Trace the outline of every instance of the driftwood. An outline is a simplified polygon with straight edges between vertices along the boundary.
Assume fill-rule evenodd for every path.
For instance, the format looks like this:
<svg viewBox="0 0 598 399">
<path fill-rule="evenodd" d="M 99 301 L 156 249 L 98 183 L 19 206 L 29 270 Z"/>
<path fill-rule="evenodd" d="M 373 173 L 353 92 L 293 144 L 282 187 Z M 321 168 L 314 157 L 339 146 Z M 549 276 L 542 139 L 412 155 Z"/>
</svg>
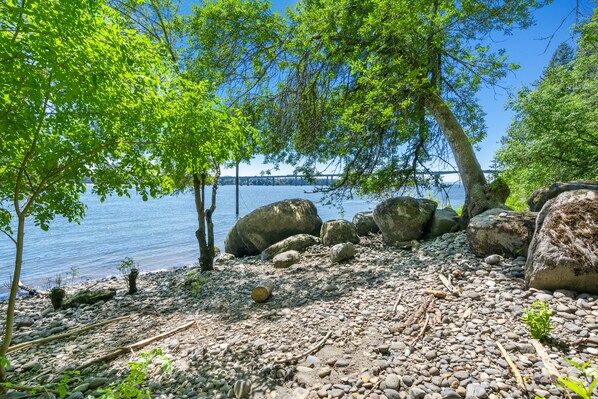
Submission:
<svg viewBox="0 0 598 399">
<path fill-rule="evenodd" d="M 516 366 L 513 362 L 508 354 L 500 342 L 496 341 L 496 344 L 500 351 L 504 359 L 506 360 L 512 371 L 515 376 L 517 383 L 523 392 L 526 393 L 527 389 L 525 385 L 522 377 Z"/>
<path fill-rule="evenodd" d="M 262 303 L 266 301 L 270 297 L 273 290 L 273 283 L 270 281 L 266 281 L 261 283 L 256 287 L 252 291 L 251 296 L 254 301 L 258 303 Z"/>
<path fill-rule="evenodd" d="M 275 363 L 278 364 L 284 364 L 293 363 L 298 361 L 305 357 L 314 353 L 321 349 L 325 344 L 326 340 L 331 336 L 332 332 L 333 331 L 329 331 L 324 338 L 311 348 L 305 352 L 299 355 L 288 358 L 276 360 Z"/>
<path fill-rule="evenodd" d="M 460 293 L 458 289 L 450 282 L 449 278 L 445 277 L 443 274 L 439 273 L 438 276 L 441 281 L 446 288 L 456 297 L 460 296 Z"/>
<path fill-rule="evenodd" d="M 18 285 L 19 289 L 20 289 L 27 292 L 28 294 L 33 295 L 46 295 L 49 293 L 48 291 L 38 290 L 30 287 L 26 285 L 21 281 L 19 281 Z"/>
<path fill-rule="evenodd" d="M 37 392 L 36 397 L 42 393 L 46 392 L 51 393 L 58 395 L 60 394 L 58 390 L 52 389 L 37 385 L 38 386 L 29 386 L 23 385 L 11 384 L 5 387 L 8 388 L 6 389 L 17 391 L 28 392 L 35 391 Z"/>
<path fill-rule="evenodd" d="M 38 345 L 49 342 L 55 340 L 69 337 L 76 334 L 84 332 L 91 329 L 115 322 L 127 319 L 133 316 L 130 315 L 114 318 L 82 327 L 80 328 L 63 333 L 35 340 L 21 343 L 8 348 L 7 353 L 9 353 L 26 348 L 33 346 Z"/>
<path fill-rule="evenodd" d="M 429 322 L 429 314 L 426 314 L 426 318 L 423 326 L 418 334 L 409 344 L 409 346 L 413 346 L 413 344 L 419 340 L 424 334 Z"/>
<path fill-rule="evenodd" d="M 118 348 L 113 351 L 101 356 L 86 362 L 76 368 L 79 371 L 97 363 L 105 362 L 106 361 L 111 360 L 123 354 L 131 352 L 144 347 L 155 341 L 160 340 L 188 328 L 196 323 L 195 321 L 192 321 L 173 329 L 160 334 L 137 342 L 127 346 Z"/>
<path fill-rule="evenodd" d="M 532 339 L 531 344 L 535 347 L 536 352 L 542 361 L 553 383 L 556 384 L 558 383 L 559 374 L 558 371 L 551 360 L 542 344 L 536 339 Z"/>
<path fill-rule="evenodd" d="M 305 253 L 301 255 L 304 257 L 316 257 L 325 256 L 329 256 L 329 253 L 325 252 L 327 253 L 321 252 L 323 253 Z"/>
<path fill-rule="evenodd" d="M 425 289 L 425 294 L 433 295 L 435 297 L 441 299 L 445 299 L 448 295 L 446 292 L 438 290 L 427 289 L 426 291 Z"/>
<path fill-rule="evenodd" d="M 394 333 L 400 332 L 407 327 L 413 325 L 422 316 L 426 313 L 428 309 L 432 307 L 435 299 L 435 297 L 431 295 L 426 295 L 426 297 L 422 303 L 418 308 L 408 319 L 392 329 L 390 330 Z"/>
<path fill-rule="evenodd" d="M 403 295 L 402 291 L 397 297 L 397 298 L 394 304 L 392 313 L 394 314 L 392 315 L 396 314 L 397 309 L 400 302 L 402 298 L 402 293 Z"/>
</svg>

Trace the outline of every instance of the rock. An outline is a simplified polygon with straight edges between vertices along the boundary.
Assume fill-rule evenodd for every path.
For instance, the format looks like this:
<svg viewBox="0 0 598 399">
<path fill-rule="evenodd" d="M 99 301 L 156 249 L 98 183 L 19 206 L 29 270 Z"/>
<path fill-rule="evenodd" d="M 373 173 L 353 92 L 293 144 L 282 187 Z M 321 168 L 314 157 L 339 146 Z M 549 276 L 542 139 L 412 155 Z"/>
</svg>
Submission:
<svg viewBox="0 0 598 399">
<path fill-rule="evenodd" d="M 22 369 L 26 371 L 31 370 L 36 371 L 41 369 L 42 367 L 41 363 L 40 362 L 36 360 L 33 360 L 28 362 L 22 366 Z"/>
<path fill-rule="evenodd" d="M 412 399 L 424 399 L 426 395 L 426 392 L 420 388 L 416 387 L 412 387 L 409 391 L 409 398 Z"/>
<path fill-rule="evenodd" d="M 504 261 L 504 258 L 501 256 L 497 254 L 494 254 L 489 256 L 484 259 L 484 262 L 489 265 L 497 265 Z"/>
<path fill-rule="evenodd" d="M 598 192 L 588 190 L 567 191 L 546 203 L 538 216 L 535 233 L 530 248 L 530 253 L 527 260 L 525 277 L 528 287 L 549 290 L 565 289 L 588 293 L 598 294 Z"/>
<path fill-rule="evenodd" d="M 355 256 L 355 250 L 354 246 L 350 241 L 345 243 L 338 244 L 330 248 L 330 260 L 333 262 L 340 262 L 351 258 Z"/>
<path fill-rule="evenodd" d="M 85 304 L 89 305 L 96 303 L 100 301 L 104 301 L 112 299 L 116 294 L 116 289 L 100 289 L 98 290 L 83 290 L 76 293 L 72 296 L 68 297 L 64 300 L 63 307 L 65 308 L 76 307 Z"/>
<path fill-rule="evenodd" d="M 257 255 L 270 246 L 296 234 L 304 234 L 319 235 L 322 223 L 315 206 L 311 201 L 303 199 L 290 199 L 273 203 L 259 208 L 238 220 L 229 232 L 225 240 L 225 252 L 230 253 L 238 257 L 252 255 Z"/>
<path fill-rule="evenodd" d="M 578 180 L 580 181 L 564 182 L 559 182 L 547 187 L 544 187 L 537 190 L 531 195 L 527 202 L 531 211 L 539 212 L 547 201 L 556 197 L 560 194 L 567 191 L 584 190 L 589 190 L 598 191 L 598 182 Z"/>
<path fill-rule="evenodd" d="M 310 391 L 304 388 L 299 387 L 295 389 L 294 389 L 292 393 L 292 398 L 295 399 L 307 399 L 309 395 Z"/>
<path fill-rule="evenodd" d="M 273 259 L 273 263 L 275 268 L 287 268 L 294 264 L 298 263 L 300 261 L 301 257 L 298 251 L 290 250 L 276 255 Z"/>
<path fill-rule="evenodd" d="M 483 258 L 495 254 L 499 254 L 506 257 L 514 258 L 520 255 L 527 256 L 529 244 L 533 235 L 536 217 L 536 213 L 530 212 L 523 213 L 496 208 L 494 208 L 472 218 L 467 228 L 467 236 L 471 250 L 479 257 Z"/>
<path fill-rule="evenodd" d="M 396 390 L 387 388 L 383 390 L 385 396 L 389 399 L 400 399 L 400 395 L 398 391 Z"/>
<path fill-rule="evenodd" d="M 454 390 L 450 389 L 446 388 L 448 389 L 444 389 L 441 394 L 442 398 L 443 399 L 462 399 L 460 395 L 455 392 Z"/>
<path fill-rule="evenodd" d="M 379 227 L 387 244 L 393 244 L 399 242 L 405 242 L 418 239 L 422 236 L 425 227 L 432 217 L 437 206 L 436 202 L 425 199 L 415 199 L 411 197 L 396 197 L 384 201 L 376 206 L 373 212 L 373 216 L 376 223 Z"/>
<path fill-rule="evenodd" d="M 432 218 L 426 228 L 426 238 L 433 238 L 438 237 L 446 233 L 450 233 L 458 231 L 460 229 L 459 216 L 452 208 L 447 207 L 442 209 L 436 209 Z"/>
<path fill-rule="evenodd" d="M 272 259 L 275 255 L 291 250 L 299 251 L 314 245 L 318 245 L 320 243 L 320 239 L 315 236 L 307 234 L 298 234 L 287 238 L 270 246 L 263 251 L 261 255 L 262 260 L 268 260 Z"/>
<path fill-rule="evenodd" d="M 358 243 L 359 239 L 357 235 L 356 227 L 349 221 L 341 219 L 327 221 L 321 225 L 320 237 L 323 245 L 330 246 L 347 242 Z"/>
<path fill-rule="evenodd" d="M 252 385 L 250 381 L 243 380 L 239 380 L 234 383 L 233 387 L 233 391 L 235 396 L 235 398 L 240 399 L 248 398 L 251 391 L 251 389 Z"/>
<path fill-rule="evenodd" d="M 109 379 L 105 378 L 97 377 L 99 378 L 94 378 L 89 381 L 89 389 L 93 390 L 105 384 L 108 380 Z"/>
<path fill-rule="evenodd" d="M 385 382 L 387 388 L 395 390 L 399 390 L 398 389 L 400 385 L 400 379 L 398 375 L 394 374 L 388 374 L 386 378 L 384 382 Z"/>
<path fill-rule="evenodd" d="M 488 396 L 485 389 L 479 384 L 475 383 L 472 383 L 466 386 L 466 399 L 486 399 L 489 397 Z"/>
<path fill-rule="evenodd" d="M 376 234 L 380 232 L 380 229 L 374 220 L 372 211 L 365 212 L 359 212 L 354 216 L 352 221 L 356 228 L 357 234 L 360 236 L 365 236 L 369 234 Z"/>
</svg>

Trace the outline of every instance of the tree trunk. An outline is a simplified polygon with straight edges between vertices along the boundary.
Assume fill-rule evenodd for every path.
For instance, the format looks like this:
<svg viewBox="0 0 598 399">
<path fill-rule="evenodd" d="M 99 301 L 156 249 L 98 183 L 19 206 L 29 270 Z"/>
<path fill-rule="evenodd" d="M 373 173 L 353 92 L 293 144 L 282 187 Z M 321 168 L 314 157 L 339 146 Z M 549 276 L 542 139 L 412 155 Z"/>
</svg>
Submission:
<svg viewBox="0 0 598 399">
<path fill-rule="evenodd" d="M 451 148 L 457 164 L 465 192 L 465 202 L 461 219 L 463 225 L 467 225 L 471 218 L 489 209 L 500 207 L 504 207 L 505 198 L 489 187 L 483 172 L 478 162 L 470 141 L 459 122 L 448 106 L 435 91 L 426 96 L 426 106 L 437 122 Z"/>
<path fill-rule="evenodd" d="M 0 358 L 5 358 L 12 339 L 15 306 L 19 287 L 19 283 L 23 256 L 24 236 L 25 218 L 24 214 L 20 212 L 17 212 L 18 224 L 16 248 L 15 266 L 14 269 L 6 314 L 5 329 L 3 340 L 0 349 Z M 6 372 L 4 366 L 0 365 L 0 383 L 6 382 Z M 0 385 L 0 394 L 5 392 L 5 388 Z"/>
<path fill-rule="evenodd" d="M 211 251 L 206 238 L 206 226 L 205 195 L 205 174 L 202 174 L 200 178 L 197 173 L 193 173 L 193 182 L 195 202 L 198 219 L 199 228 L 196 232 L 196 237 L 198 241 L 200 253 L 199 262 L 201 272 L 214 270 L 213 269 L 214 250 L 212 245 Z"/>
</svg>

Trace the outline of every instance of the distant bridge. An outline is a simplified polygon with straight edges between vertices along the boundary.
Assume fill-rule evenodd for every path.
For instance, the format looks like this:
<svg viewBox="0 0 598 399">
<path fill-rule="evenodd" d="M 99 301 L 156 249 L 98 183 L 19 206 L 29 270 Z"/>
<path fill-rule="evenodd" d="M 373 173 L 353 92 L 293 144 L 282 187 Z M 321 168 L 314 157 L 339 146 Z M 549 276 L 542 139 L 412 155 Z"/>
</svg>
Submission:
<svg viewBox="0 0 598 399">
<path fill-rule="evenodd" d="M 343 175 L 339 174 L 320 174 L 312 177 L 316 182 L 309 182 L 305 176 L 300 174 L 289 174 L 285 175 L 265 175 L 243 176 L 238 176 L 238 185 L 262 185 L 266 186 L 283 185 L 291 185 L 295 186 L 308 185 L 329 186 L 335 181 Z M 236 176 L 222 176 L 219 180 L 219 184 L 224 185 L 236 185 Z M 435 176 L 458 174 L 458 171 L 433 171 L 428 174 Z M 494 170 L 483 170 L 484 174 L 494 173 Z"/>
</svg>

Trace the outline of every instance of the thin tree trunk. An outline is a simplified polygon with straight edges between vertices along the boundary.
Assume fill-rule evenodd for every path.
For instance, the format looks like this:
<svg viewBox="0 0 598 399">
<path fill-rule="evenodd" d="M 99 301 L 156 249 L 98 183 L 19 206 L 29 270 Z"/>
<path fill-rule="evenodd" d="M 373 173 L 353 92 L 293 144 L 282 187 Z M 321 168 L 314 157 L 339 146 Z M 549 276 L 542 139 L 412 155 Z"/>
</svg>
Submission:
<svg viewBox="0 0 598 399">
<path fill-rule="evenodd" d="M 200 268 L 201 272 L 213 270 L 213 249 L 210 257 L 210 252 L 206 237 L 206 213 L 205 206 L 206 202 L 205 197 L 205 172 L 200 177 L 194 172 L 193 179 L 193 183 L 196 207 L 198 218 L 198 228 L 196 235 L 198 241 L 200 253 L 199 260 Z"/>
<path fill-rule="evenodd" d="M 471 217 L 493 208 L 504 207 L 504 198 L 488 186 L 486 179 L 476 157 L 472 146 L 460 123 L 447 105 L 437 93 L 433 92 L 426 95 L 426 106 L 439 125 L 454 155 L 465 191 L 465 202 L 462 215 L 462 224 L 467 225 Z"/>
<path fill-rule="evenodd" d="M 19 287 L 18 288 L 19 283 L 23 256 L 24 237 L 25 217 L 23 213 L 17 211 L 18 226 L 17 235 L 16 254 L 14 272 L 12 280 L 11 287 L 6 315 L 5 328 L 3 340 L 0 349 L 0 358 L 5 358 L 12 339 L 15 306 Z M 6 382 L 6 372 L 4 367 L 0 365 L 0 383 Z M 5 389 L 0 385 L 0 393 L 4 393 Z"/>
</svg>

